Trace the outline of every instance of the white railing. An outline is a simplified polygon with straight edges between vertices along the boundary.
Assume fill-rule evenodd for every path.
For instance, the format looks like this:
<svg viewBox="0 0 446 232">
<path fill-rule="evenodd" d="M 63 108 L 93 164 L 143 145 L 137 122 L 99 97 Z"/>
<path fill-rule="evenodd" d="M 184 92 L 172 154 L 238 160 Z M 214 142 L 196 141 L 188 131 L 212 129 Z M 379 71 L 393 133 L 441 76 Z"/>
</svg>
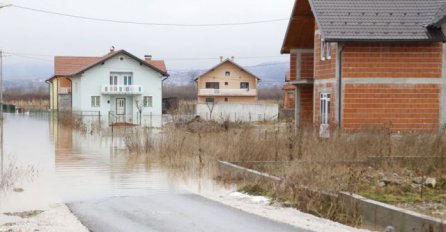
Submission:
<svg viewBox="0 0 446 232">
<path fill-rule="evenodd" d="M 257 94 L 257 89 L 199 89 L 198 94 L 200 96 L 256 96 Z"/>
<path fill-rule="evenodd" d="M 105 94 L 142 94 L 143 92 L 143 86 L 141 85 L 106 85 L 102 86 L 102 93 Z"/>
<path fill-rule="evenodd" d="M 59 87 L 58 92 L 58 94 L 70 94 L 71 92 L 71 88 L 67 87 Z"/>
</svg>

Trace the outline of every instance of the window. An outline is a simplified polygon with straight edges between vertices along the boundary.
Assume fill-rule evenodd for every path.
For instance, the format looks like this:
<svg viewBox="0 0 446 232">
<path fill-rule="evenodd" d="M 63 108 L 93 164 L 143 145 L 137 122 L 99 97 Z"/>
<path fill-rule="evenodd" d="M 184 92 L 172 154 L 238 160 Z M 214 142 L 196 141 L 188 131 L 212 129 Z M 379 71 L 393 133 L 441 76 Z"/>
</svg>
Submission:
<svg viewBox="0 0 446 232">
<path fill-rule="evenodd" d="M 225 86 L 228 86 L 228 82 L 225 82 Z"/>
<path fill-rule="evenodd" d="M 91 107 L 100 107 L 100 96 L 91 96 Z"/>
<path fill-rule="evenodd" d="M 118 83 L 118 77 L 115 75 L 111 75 L 110 78 L 109 84 L 112 85 L 117 85 Z"/>
<path fill-rule="evenodd" d="M 132 76 L 128 75 L 124 76 L 124 85 L 132 85 Z"/>
<path fill-rule="evenodd" d="M 219 82 L 206 82 L 206 88 L 209 89 L 219 89 Z"/>
<path fill-rule="evenodd" d="M 241 82 L 240 85 L 240 89 L 249 89 L 249 82 Z"/>
<path fill-rule="evenodd" d="M 214 98 L 206 98 L 206 103 L 214 103 Z"/>
<path fill-rule="evenodd" d="M 325 42 L 325 40 L 323 39 L 321 39 L 321 59 L 322 61 L 327 60 L 331 60 L 331 43 Z"/>
<path fill-rule="evenodd" d="M 144 108 L 145 107 L 152 107 L 152 96 L 144 96 L 143 101 Z"/>
<path fill-rule="evenodd" d="M 230 76 L 230 71 L 226 71 L 225 74 L 225 76 Z"/>
<path fill-rule="evenodd" d="M 330 108 L 330 94 L 326 93 L 321 93 L 320 96 L 320 120 L 321 124 L 329 124 Z"/>
<path fill-rule="evenodd" d="M 228 98 L 227 97 L 224 99 L 226 103 L 227 101 L 228 103 Z"/>
<path fill-rule="evenodd" d="M 326 58 L 327 60 L 331 60 L 331 43 L 325 43 L 326 53 Z"/>
</svg>

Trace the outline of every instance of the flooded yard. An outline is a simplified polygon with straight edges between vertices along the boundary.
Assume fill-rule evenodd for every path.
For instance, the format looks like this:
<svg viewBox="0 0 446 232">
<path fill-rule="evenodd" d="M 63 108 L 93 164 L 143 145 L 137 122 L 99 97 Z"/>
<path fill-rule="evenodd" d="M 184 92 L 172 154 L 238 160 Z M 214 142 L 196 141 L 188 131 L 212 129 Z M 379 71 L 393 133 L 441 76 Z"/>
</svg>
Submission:
<svg viewBox="0 0 446 232">
<path fill-rule="evenodd" d="M 73 129 L 64 125 L 55 118 L 7 115 L 4 121 L 4 150 L 1 164 L 3 177 L 8 173 L 14 177 L 10 185 L 0 191 L 0 230 L 23 231 L 79 231 L 86 230 L 79 221 L 90 230 L 97 231 L 192 231 L 325 231 L 359 231 L 356 229 L 300 212 L 294 209 L 284 208 L 252 200 L 249 196 L 240 197 L 240 194 L 232 194 L 237 188 L 220 185 L 206 174 L 196 176 L 187 172 L 178 175 L 178 171 L 171 172 L 161 161 L 147 154 L 141 155 L 128 152 L 123 135 L 132 133 L 132 129 L 115 129 L 112 133 L 110 128 L 95 132 Z M 49 222 L 57 224 L 57 228 L 41 227 Z M 158 130 L 149 132 L 155 137 L 163 132 Z M 25 224 L 13 220 L 29 220 Z M 1 213 L 11 216 L 5 220 Z M 66 208 L 65 203 L 70 208 L 71 212 Z"/>
<path fill-rule="evenodd" d="M 122 137 L 115 135 L 112 139 L 111 131 L 92 134 L 86 134 L 65 126 L 50 118 L 37 118 L 22 116 L 9 115 L 5 118 L 4 127 L 4 148 L 3 167 L 13 164 L 22 169 L 31 169 L 34 173 L 27 173 L 12 187 L 24 189 L 20 194 L 8 194 L 8 191 L 2 193 L 2 199 L 0 203 L 0 211 L 10 211 L 25 210 L 45 205 L 50 203 L 80 201 L 91 199 L 96 199 L 114 196 L 128 196 L 143 195 L 168 191 L 177 191 L 177 186 L 169 181 L 165 172 L 155 163 L 127 154 Z M 30 203 L 27 199 L 32 199 Z"/>
</svg>

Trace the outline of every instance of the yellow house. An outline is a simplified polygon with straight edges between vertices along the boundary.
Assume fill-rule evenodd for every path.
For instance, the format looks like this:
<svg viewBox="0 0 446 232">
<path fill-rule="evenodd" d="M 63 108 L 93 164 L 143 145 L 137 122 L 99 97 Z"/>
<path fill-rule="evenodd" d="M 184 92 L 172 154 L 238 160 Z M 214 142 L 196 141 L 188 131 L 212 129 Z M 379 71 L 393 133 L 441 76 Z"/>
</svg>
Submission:
<svg viewBox="0 0 446 232">
<path fill-rule="evenodd" d="M 198 103 L 213 102 L 242 103 L 252 103 L 257 101 L 257 86 L 260 79 L 256 76 L 234 62 L 233 58 L 224 60 L 222 58 L 220 63 L 203 74 L 195 78 L 197 85 L 197 97 Z"/>
</svg>

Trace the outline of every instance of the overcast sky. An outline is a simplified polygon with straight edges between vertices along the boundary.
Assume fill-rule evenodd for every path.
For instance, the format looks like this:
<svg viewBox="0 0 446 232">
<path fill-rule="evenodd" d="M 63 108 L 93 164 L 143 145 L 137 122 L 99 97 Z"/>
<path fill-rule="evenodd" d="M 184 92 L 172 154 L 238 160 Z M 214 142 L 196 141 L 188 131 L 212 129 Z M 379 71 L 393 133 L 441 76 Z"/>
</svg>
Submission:
<svg viewBox="0 0 446 232">
<path fill-rule="evenodd" d="M 140 57 L 146 54 L 152 54 L 155 59 L 165 59 L 169 69 L 182 69 L 205 68 L 215 65 L 220 55 L 227 57 L 234 56 L 241 65 L 251 65 L 274 61 L 287 61 L 287 56 L 280 56 L 280 50 L 288 21 L 251 25 L 216 27 L 179 27 L 134 25 L 98 22 L 39 13 L 13 7 L 0 9 L 0 49 L 6 51 L 35 57 L 36 53 L 43 56 L 38 57 L 43 61 L 21 57 L 8 56 L 5 60 L 6 64 L 42 62 L 51 64 L 52 56 L 63 55 L 101 56 L 107 53 L 112 44 L 118 49 L 124 49 Z M 0 0 L 0 2 L 39 9 L 83 16 L 119 20 L 145 22 L 200 24 L 227 23 L 289 18 L 294 1 L 290 0 L 125 0 L 5 0 Z M 215 56 L 215 60 L 174 60 L 178 58 L 211 58 Z M 237 57 L 258 57 L 273 56 L 268 58 L 256 59 L 237 59 Z"/>
</svg>

